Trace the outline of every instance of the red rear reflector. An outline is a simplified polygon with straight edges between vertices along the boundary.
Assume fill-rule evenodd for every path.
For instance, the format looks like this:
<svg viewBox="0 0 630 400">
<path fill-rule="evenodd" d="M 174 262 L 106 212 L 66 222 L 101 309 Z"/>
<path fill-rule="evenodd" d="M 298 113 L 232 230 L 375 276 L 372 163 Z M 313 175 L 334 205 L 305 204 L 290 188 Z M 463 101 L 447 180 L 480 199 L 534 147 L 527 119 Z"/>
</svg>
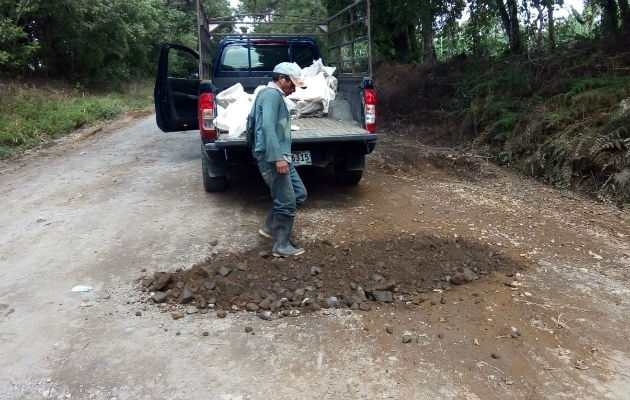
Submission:
<svg viewBox="0 0 630 400">
<path fill-rule="evenodd" d="M 214 98 L 213 93 L 207 92 L 199 95 L 198 100 L 198 117 L 200 134 L 203 139 L 208 139 L 213 140 L 217 138 L 217 133 L 214 124 Z"/>
<path fill-rule="evenodd" d="M 364 89 L 363 94 L 364 105 L 365 125 L 365 129 L 372 133 L 374 133 L 376 129 L 377 115 L 376 109 L 377 107 L 377 97 L 375 91 L 372 89 Z"/>
</svg>

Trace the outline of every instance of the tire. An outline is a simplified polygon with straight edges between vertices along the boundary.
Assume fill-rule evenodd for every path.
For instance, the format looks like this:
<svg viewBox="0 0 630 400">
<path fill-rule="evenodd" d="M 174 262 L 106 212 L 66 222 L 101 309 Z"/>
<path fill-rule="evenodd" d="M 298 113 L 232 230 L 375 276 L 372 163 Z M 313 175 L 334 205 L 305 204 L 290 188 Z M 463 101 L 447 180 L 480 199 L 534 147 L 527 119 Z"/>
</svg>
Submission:
<svg viewBox="0 0 630 400">
<path fill-rule="evenodd" d="M 222 191 L 226 189 L 228 184 L 227 177 L 223 176 L 215 177 L 209 177 L 209 162 L 206 157 L 202 155 L 202 175 L 204 188 L 206 192 L 213 192 Z"/>
<path fill-rule="evenodd" d="M 357 185 L 360 181 L 362 177 L 363 170 L 337 170 L 336 173 L 337 181 L 344 185 Z"/>
</svg>

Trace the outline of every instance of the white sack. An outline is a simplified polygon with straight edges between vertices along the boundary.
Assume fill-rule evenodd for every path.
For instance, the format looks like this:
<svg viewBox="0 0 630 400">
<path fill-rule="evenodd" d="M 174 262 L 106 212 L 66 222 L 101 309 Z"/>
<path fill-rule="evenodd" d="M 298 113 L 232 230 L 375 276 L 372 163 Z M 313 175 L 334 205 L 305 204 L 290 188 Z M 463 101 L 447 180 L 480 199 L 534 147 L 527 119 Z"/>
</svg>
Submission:
<svg viewBox="0 0 630 400">
<path fill-rule="evenodd" d="M 229 137 L 238 137 L 241 133 L 245 131 L 246 127 L 247 116 L 251 110 L 252 96 L 245 92 L 241 84 L 238 83 L 220 92 L 217 96 L 217 116 L 214 122 L 216 127 L 221 130 L 228 131 Z"/>
<path fill-rule="evenodd" d="M 298 118 L 302 116 L 317 117 L 322 117 L 323 106 L 322 102 L 317 102 L 302 100 L 297 102 L 295 109 Z"/>
<path fill-rule="evenodd" d="M 246 130 L 247 118 L 252 106 L 251 96 L 247 95 L 241 97 L 229 105 L 227 114 L 229 137 L 237 137 Z"/>
<path fill-rule="evenodd" d="M 302 70 L 302 77 L 304 80 L 307 88 L 303 89 L 299 87 L 296 88 L 295 92 L 288 97 L 298 103 L 295 111 L 298 117 L 305 116 L 320 116 L 323 111 L 325 115 L 328 111 L 330 101 L 336 99 L 337 79 L 332 75 L 336 68 L 324 66 L 321 59 L 313 61 L 311 65 Z M 299 103 L 303 101 L 314 103 L 319 103 L 321 107 L 309 106 Z"/>
<path fill-rule="evenodd" d="M 229 107 L 229 104 L 234 103 L 239 99 L 244 96 L 248 95 L 244 90 L 242 84 L 238 83 L 222 91 L 217 95 L 216 100 L 218 104 L 225 108 Z"/>
<path fill-rule="evenodd" d="M 292 99 L 288 97 L 285 96 L 284 99 L 285 103 L 290 114 L 292 113 L 292 112 L 296 107 L 296 102 Z"/>
<path fill-rule="evenodd" d="M 215 127 L 220 130 L 225 130 L 225 131 L 229 130 L 229 127 L 228 122 L 226 119 L 227 112 L 225 108 L 218 104 L 217 105 L 217 116 L 214 121 Z"/>
<path fill-rule="evenodd" d="M 324 113 L 328 113 L 328 106 L 330 101 L 336 98 L 336 92 L 330 88 L 329 84 L 323 72 L 319 72 L 317 75 L 304 78 L 306 86 L 306 89 L 296 88 L 296 91 L 287 97 L 297 102 L 302 101 L 306 101 L 318 103 L 322 105 L 321 109 Z"/>
</svg>

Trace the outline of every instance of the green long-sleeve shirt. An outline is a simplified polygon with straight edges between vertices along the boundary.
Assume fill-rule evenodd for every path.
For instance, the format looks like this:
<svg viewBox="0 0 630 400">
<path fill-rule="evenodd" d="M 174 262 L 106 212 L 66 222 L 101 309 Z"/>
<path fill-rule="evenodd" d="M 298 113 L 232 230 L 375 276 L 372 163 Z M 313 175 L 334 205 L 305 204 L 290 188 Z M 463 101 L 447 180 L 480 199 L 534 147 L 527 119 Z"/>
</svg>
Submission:
<svg viewBox="0 0 630 400">
<path fill-rule="evenodd" d="M 273 162 L 281 160 L 290 160 L 291 150 L 291 138 L 290 115 L 281 92 L 272 82 L 268 87 L 261 90 L 256 99 L 252 111 L 255 116 L 255 129 L 254 134 L 255 140 L 255 144 L 253 153 L 257 160 L 265 159 L 268 162 Z"/>
</svg>

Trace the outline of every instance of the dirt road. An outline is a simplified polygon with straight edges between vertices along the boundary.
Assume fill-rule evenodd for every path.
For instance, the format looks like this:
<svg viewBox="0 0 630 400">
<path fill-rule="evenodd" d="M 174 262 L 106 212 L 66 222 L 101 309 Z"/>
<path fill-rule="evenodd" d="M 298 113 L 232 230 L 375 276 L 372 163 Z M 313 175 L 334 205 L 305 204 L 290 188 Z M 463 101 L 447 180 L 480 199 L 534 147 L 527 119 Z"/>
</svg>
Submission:
<svg viewBox="0 0 630 400">
<path fill-rule="evenodd" d="M 268 193 L 259 179 L 238 175 L 228 193 L 206 194 L 201 186 L 198 136 L 194 133 L 161 133 L 151 117 L 123 119 L 101 130 L 86 132 L 3 165 L 0 176 L 0 399 L 66 398 L 89 399 L 630 399 L 629 346 L 629 217 L 620 211 L 510 174 L 470 155 L 418 146 L 414 140 L 390 136 L 382 139 L 368 162 L 368 171 L 358 187 L 338 187 L 320 176 L 305 178 L 310 197 L 298 216 L 297 236 L 308 252 L 297 260 L 273 260 L 261 254 L 270 244 L 255 233 L 268 205 Z M 223 266 L 237 266 L 227 278 L 217 277 L 216 299 L 182 305 L 175 299 L 156 305 L 146 287 L 156 272 L 179 272 L 173 283 L 197 263 L 213 273 Z M 290 303 L 263 321 L 257 312 L 243 311 L 245 303 L 258 303 L 287 292 Z M 338 298 L 338 307 L 318 309 L 305 299 L 309 292 L 320 299 Z M 458 267 L 471 273 L 471 283 L 454 285 Z M 91 292 L 71 292 L 76 285 L 91 285 Z M 373 289 L 392 295 L 375 302 Z M 217 317 L 218 310 L 228 311 L 226 318 Z"/>
</svg>

